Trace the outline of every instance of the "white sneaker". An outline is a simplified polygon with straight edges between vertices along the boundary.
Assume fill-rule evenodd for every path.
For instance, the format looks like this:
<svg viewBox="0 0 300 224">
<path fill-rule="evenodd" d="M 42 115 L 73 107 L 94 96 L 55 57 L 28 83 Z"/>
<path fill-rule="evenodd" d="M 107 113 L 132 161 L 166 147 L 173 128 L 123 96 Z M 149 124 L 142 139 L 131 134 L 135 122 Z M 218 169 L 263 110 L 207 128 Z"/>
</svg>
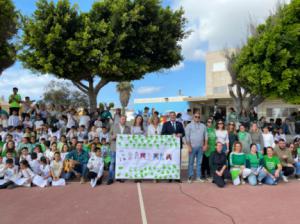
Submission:
<svg viewBox="0 0 300 224">
<path fill-rule="evenodd" d="M 97 179 L 95 178 L 96 179 L 91 179 L 90 184 L 92 187 L 93 189 L 95 187 L 97 183 Z"/>
<path fill-rule="evenodd" d="M 241 184 L 244 185 L 245 185 L 245 181 L 243 180 L 241 180 Z"/>
<path fill-rule="evenodd" d="M 211 183 L 212 183 L 212 179 L 213 178 L 209 177 L 205 179 L 207 180 L 207 181 Z"/>
<path fill-rule="evenodd" d="M 198 178 L 195 180 L 195 182 L 200 183 L 204 183 L 206 181 L 202 180 L 204 179 Z"/>
<path fill-rule="evenodd" d="M 289 182 L 287 177 L 283 175 L 282 176 L 283 181 L 287 183 L 288 182 Z"/>
<path fill-rule="evenodd" d="M 192 183 L 192 179 L 193 178 L 189 177 L 187 182 L 189 183 L 187 184 L 191 184 Z"/>
</svg>

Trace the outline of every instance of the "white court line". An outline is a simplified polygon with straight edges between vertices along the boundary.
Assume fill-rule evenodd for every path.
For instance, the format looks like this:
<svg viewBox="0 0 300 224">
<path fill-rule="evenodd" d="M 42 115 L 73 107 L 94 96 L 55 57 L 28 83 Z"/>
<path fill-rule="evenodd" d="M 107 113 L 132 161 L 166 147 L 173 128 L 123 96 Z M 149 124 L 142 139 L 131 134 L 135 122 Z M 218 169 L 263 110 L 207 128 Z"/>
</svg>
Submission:
<svg viewBox="0 0 300 224">
<path fill-rule="evenodd" d="M 143 199 L 141 188 L 140 183 L 137 183 L 137 185 L 139 200 L 140 208 L 141 212 L 142 224 L 147 224 L 147 221 L 145 209 Z"/>
</svg>

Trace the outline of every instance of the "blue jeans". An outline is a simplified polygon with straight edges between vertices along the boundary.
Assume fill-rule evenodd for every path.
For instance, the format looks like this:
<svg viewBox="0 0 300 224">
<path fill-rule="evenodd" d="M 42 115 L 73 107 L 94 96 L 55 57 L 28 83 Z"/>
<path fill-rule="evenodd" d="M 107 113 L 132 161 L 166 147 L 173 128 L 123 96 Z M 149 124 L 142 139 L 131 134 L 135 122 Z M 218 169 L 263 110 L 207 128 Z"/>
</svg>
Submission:
<svg viewBox="0 0 300 224">
<path fill-rule="evenodd" d="M 270 185 L 277 185 L 280 178 L 280 177 L 279 177 L 275 179 L 274 179 L 269 175 L 267 174 L 265 178 L 264 178 L 262 182 L 265 184 Z M 279 175 L 281 176 L 281 174 Z"/>
<path fill-rule="evenodd" d="M 300 175 L 300 162 L 296 162 L 295 165 L 296 169 L 296 173 L 294 174 L 299 175 Z"/>
<path fill-rule="evenodd" d="M 82 177 L 86 178 L 87 176 L 88 171 L 87 166 L 87 164 L 77 164 L 74 169 L 74 171 L 75 171 L 81 174 Z M 64 174 L 64 178 L 67 180 L 70 180 L 75 175 L 73 171 L 69 172 Z"/>
<path fill-rule="evenodd" d="M 111 159 L 109 169 L 109 180 L 113 180 L 115 176 L 115 166 L 116 156 L 116 152 L 112 151 L 111 152 Z"/>
<path fill-rule="evenodd" d="M 196 170 L 197 178 L 201 178 L 201 166 L 203 154 L 202 146 L 198 146 L 200 147 L 192 147 L 192 151 L 193 152 L 189 153 L 188 170 L 188 175 L 189 177 L 193 177 L 194 175 L 194 161 L 196 157 Z"/>
<path fill-rule="evenodd" d="M 260 169 L 257 171 L 258 168 L 251 168 L 252 173 L 248 176 L 248 183 L 253 186 L 257 185 L 257 181 L 262 182 L 262 180 L 268 175 L 261 169 Z M 258 175 L 254 174 L 257 173 L 258 173 Z"/>
</svg>

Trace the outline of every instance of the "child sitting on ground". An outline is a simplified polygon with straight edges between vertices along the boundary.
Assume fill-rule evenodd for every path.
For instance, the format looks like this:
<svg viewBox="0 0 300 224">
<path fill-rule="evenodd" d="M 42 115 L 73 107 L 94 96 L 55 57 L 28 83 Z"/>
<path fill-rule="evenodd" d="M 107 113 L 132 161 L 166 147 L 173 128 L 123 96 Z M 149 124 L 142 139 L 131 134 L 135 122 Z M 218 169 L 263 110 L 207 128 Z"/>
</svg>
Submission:
<svg viewBox="0 0 300 224">
<path fill-rule="evenodd" d="M 95 156 L 90 157 L 89 162 L 88 160 L 87 168 L 89 169 L 88 176 L 91 182 L 90 182 L 92 187 L 94 187 L 98 184 L 101 184 L 102 182 L 102 178 L 104 165 L 103 160 L 101 156 L 101 150 L 100 148 L 96 148 L 96 152 Z"/>
</svg>

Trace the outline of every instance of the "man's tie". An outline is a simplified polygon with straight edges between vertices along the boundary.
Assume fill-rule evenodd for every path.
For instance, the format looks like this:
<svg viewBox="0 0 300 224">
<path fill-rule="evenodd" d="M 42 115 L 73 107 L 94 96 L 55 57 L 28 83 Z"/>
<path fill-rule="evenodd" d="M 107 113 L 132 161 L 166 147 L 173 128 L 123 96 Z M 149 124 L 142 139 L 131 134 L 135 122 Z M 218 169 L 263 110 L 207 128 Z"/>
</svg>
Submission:
<svg viewBox="0 0 300 224">
<path fill-rule="evenodd" d="M 172 122 L 173 127 L 176 132 L 176 123 L 174 122 Z"/>
</svg>

